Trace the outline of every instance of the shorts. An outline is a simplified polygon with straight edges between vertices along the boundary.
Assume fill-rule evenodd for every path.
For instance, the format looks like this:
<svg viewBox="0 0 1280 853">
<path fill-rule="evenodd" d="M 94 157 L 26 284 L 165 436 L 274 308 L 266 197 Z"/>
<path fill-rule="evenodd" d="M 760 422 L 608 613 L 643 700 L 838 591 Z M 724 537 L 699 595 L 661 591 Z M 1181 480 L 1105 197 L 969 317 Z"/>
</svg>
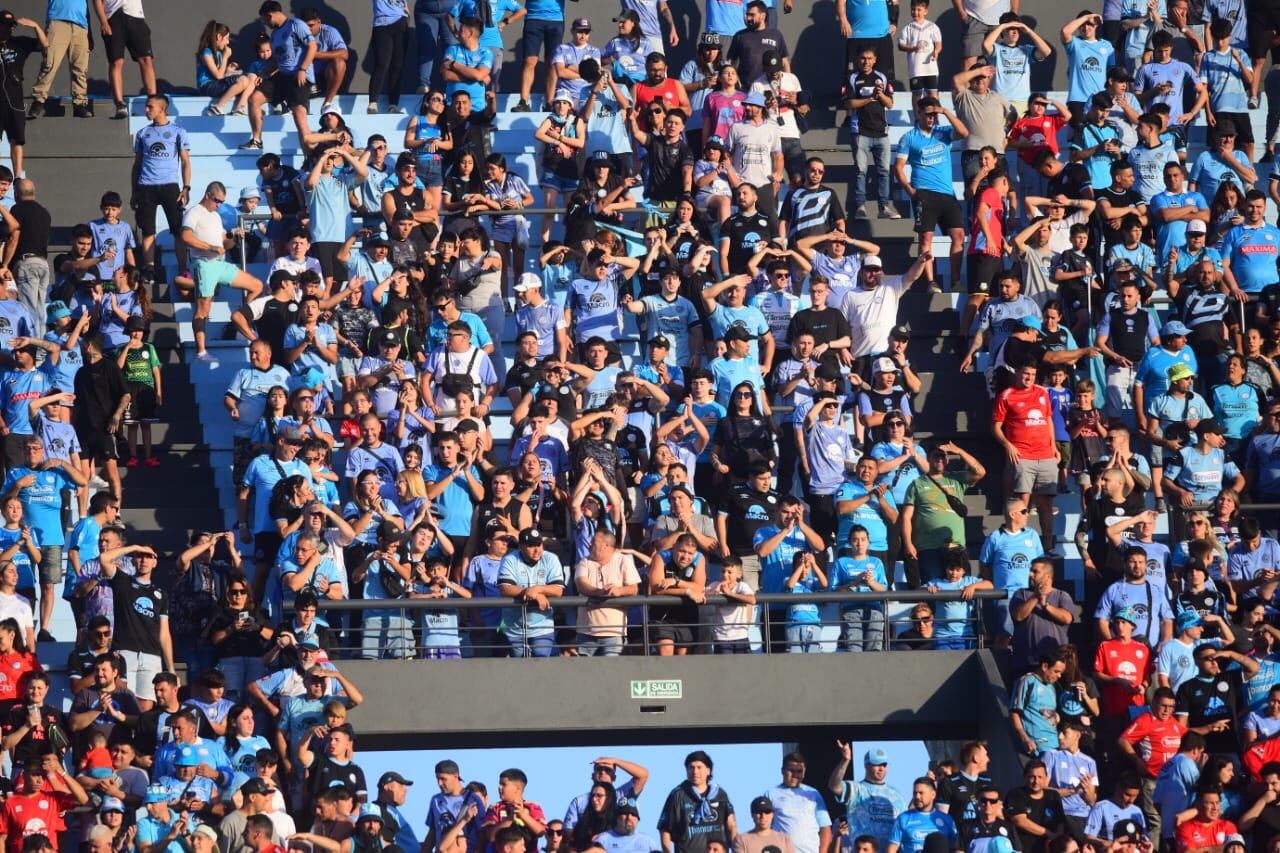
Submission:
<svg viewBox="0 0 1280 853">
<path fill-rule="evenodd" d="M 971 295 L 991 295 L 995 278 L 1003 269 L 1003 257 L 984 254 L 967 254 L 967 292 Z"/>
<path fill-rule="evenodd" d="M 981 167 L 981 152 L 978 148 L 971 150 L 963 150 L 960 156 L 962 177 L 967 187 L 968 185 L 978 173 Z"/>
<path fill-rule="evenodd" d="M 272 85 L 270 95 L 270 102 L 274 105 L 284 105 L 291 109 L 299 107 L 305 108 L 309 107 L 310 99 L 310 83 L 298 84 L 294 72 L 288 72 L 280 71 L 271 77 Z"/>
<path fill-rule="evenodd" d="M 40 581 L 42 585 L 56 585 L 62 582 L 64 574 L 63 565 L 63 546 L 59 545 L 41 546 L 41 562 L 39 570 Z"/>
<path fill-rule="evenodd" d="M 131 650 L 118 650 L 118 654 L 124 659 L 127 667 L 125 679 L 129 687 L 139 699 L 155 700 L 153 681 L 154 677 L 162 671 L 163 663 L 160 656 Z"/>
<path fill-rule="evenodd" d="M 254 534 L 254 560 L 270 565 L 274 563 L 277 554 L 282 543 L 282 537 L 277 531 L 271 530 Z"/>
<path fill-rule="evenodd" d="M 163 209 L 170 232 L 180 231 L 183 213 L 179 198 L 182 190 L 177 183 L 158 185 L 138 185 L 134 188 L 135 206 L 135 220 L 144 237 L 153 237 L 156 233 L 156 212 L 158 208 Z"/>
<path fill-rule="evenodd" d="M 117 460 L 119 456 L 117 448 L 115 435 L 104 431 L 82 431 L 78 433 L 81 444 L 81 458 L 93 461 L 103 462 Z"/>
<path fill-rule="evenodd" d="M 909 87 L 912 92 L 923 92 L 938 93 L 938 75 L 929 75 L 909 79 Z"/>
<path fill-rule="evenodd" d="M 928 190 L 918 190 L 914 199 L 915 221 L 915 232 L 920 234 L 933 232 L 937 226 L 945 231 L 964 230 L 964 221 L 959 201 L 954 197 Z"/>
<path fill-rule="evenodd" d="M 216 259 L 194 259 L 191 264 L 191 271 L 196 284 L 198 298 L 211 299 L 215 296 L 218 285 L 230 285 L 234 280 L 240 271 L 237 266 L 224 260 Z"/>
<path fill-rule="evenodd" d="M 1255 140 L 1252 127 L 1252 116 L 1247 113 L 1218 112 L 1214 114 L 1218 122 L 1229 118 L 1233 123 L 1237 131 L 1236 147 L 1253 144 Z"/>
<path fill-rule="evenodd" d="M 320 263 L 322 277 L 326 279 L 332 278 L 336 284 L 346 282 L 347 265 L 337 260 L 337 255 L 343 244 L 336 242 L 314 242 L 311 247 L 309 254 Z"/>
<path fill-rule="evenodd" d="M 129 410 L 126 414 L 126 422 L 156 422 L 157 398 L 156 389 L 152 386 L 136 382 L 127 382 L 131 397 Z"/>
<path fill-rule="evenodd" d="M 1059 464 L 1059 470 L 1064 471 L 1069 469 L 1072 453 L 1072 446 L 1070 441 L 1059 441 L 1055 440 L 1055 445 L 1061 457 Z"/>
<path fill-rule="evenodd" d="M 679 646 L 688 646 L 693 644 L 693 632 L 689 626 L 678 625 L 652 624 L 650 630 L 651 637 L 656 641 L 670 641 Z"/>
<path fill-rule="evenodd" d="M 351 377 L 356 377 L 358 374 L 358 369 L 361 359 L 349 356 L 340 356 L 337 367 L 337 373 L 340 378 Z"/>
<path fill-rule="evenodd" d="M 426 188 L 437 188 L 443 186 L 443 167 L 442 162 L 439 158 L 428 155 L 424 155 L 417 160 L 418 172 L 417 176 Z"/>
<path fill-rule="evenodd" d="M 539 179 L 539 187 L 545 190 L 551 190 L 563 194 L 571 193 L 577 189 L 580 182 L 576 179 L 569 179 L 563 178 L 550 171 L 546 171 Z"/>
<path fill-rule="evenodd" d="M 983 48 L 983 43 L 986 37 L 995 27 L 984 23 L 971 15 L 968 20 L 962 42 L 963 54 L 964 58 L 984 56 L 986 52 Z"/>
<path fill-rule="evenodd" d="M 242 75 L 238 73 L 229 73 L 221 79 L 211 79 L 198 88 L 201 94 L 212 98 L 216 98 L 220 97 L 224 94 L 240 79 Z"/>
<path fill-rule="evenodd" d="M 1056 494 L 1058 481 L 1058 465 L 1054 458 L 1033 460 L 1021 459 L 1014 469 L 1012 491 L 1016 494 Z"/>
<path fill-rule="evenodd" d="M 20 145 L 26 145 L 25 134 L 26 112 L 21 109 L 21 98 L 17 102 L 20 108 L 13 109 L 6 103 L 0 110 L 0 130 L 11 146 Z"/>
<path fill-rule="evenodd" d="M 550 63 L 554 52 L 564 39 L 564 22 L 542 19 L 526 18 L 519 44 L 520 55 L 525 58 L 536 57 L 542 52 L 546 61 Z"/>
<path fill-rule="evenodd" d="M 110 36 L 104 39 L 107 57 L 110 63 L 123 59 L 126 48 L 132 60 L 137 61 L 142 58 L 152 56 L 151 30 L 145 19 L 126 15 L 122 10 L 118 10 L 107 19 L 112 31 Z"/>
</svg>

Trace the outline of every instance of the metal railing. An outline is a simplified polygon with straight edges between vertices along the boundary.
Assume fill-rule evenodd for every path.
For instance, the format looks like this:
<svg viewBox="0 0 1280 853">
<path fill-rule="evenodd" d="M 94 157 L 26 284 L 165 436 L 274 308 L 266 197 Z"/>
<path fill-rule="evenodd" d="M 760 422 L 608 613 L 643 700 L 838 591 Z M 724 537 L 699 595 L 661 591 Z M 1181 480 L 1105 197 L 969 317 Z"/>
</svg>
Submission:
<svg viewBox="0 0 1280 853">
<path fill-rule="evenodd" d="M 986 646 L 982 602 L 1006 599 L 1003 590 L 980 590 L 966 600 L 960 592 L 895 591 L 877 592 L 756 593 L 754 607 L 721 595 L 707 595 L 704 603 L 696 604 L 698 618 L 690 622 L 672 618 L 675 610 L 690 607 L 691 601 L 667 596 L 630 596 L 606 598 L 570 595 L 548 599 L 550 616 L 531 602 L 507 597 L 428 599 L 368 599 L 322 600 L 319 604 L 335 642 L 329 650 L 340 658 L 405 659 L 425 657 L 540 657 L 578 655 L 582 646 L 600 646 L 599 642 L 584 642 L 577 632 L 578 608 L 618 610 L 620 627 L 607 644 L 612 655 L 649 656 L 670 653 L 663 647 L 680 648 L 696 654 L 873 651 L 920 648 L 928 641 L 899 636 L 908 628 L 921 628 L 908 612 L 893 614 L 890 605 L 930 604 L 933 637 L 939 648 L 970 649 Z M 799 623 L 788 618 L 788 608 L 808 604 L 818 608 L 818 621 Z M 963 605 L 963 615 L 940 615 L 938 605 Z M 501 622 L 484 624 L 481 610 L 501 611 Z M 716 618 L 716 608 L 727 608 L 731 622 Z M 810 626 L 812 630 L 788 631 L 800 625 Z"/>
</svg>

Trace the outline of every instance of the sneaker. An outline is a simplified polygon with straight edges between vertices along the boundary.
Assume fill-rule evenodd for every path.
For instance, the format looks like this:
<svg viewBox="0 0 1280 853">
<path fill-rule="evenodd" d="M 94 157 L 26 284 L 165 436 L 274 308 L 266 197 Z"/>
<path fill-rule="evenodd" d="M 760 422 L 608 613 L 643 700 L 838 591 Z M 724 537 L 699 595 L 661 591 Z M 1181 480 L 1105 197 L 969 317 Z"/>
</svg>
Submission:
<svg viewBox="0 0 1280 853">
<path fill-rule="evenodd" d="M 216 103 L 210 105 L 206 110 L 206 115 L 215 117 L 224 115 L 223 111 Z"/>
<path fill-rule="evenodd" d="M 879 217 L 883 219 L 896 220 L 902 219 L 902 215 L 891 202 L 883 204 L 879 212 Z"/>
<path fill-rule="evenodd" d="M 323 104 L 320 111 L 322 115 L 327 112 L 335 108 L 335 104 L 331 101 Z"/>
<path fill-rule="evenodd" d="M 142 271 L 142 278 L 144 283 L 150 285 L 155 283 L 155 275 L 156 273 L 154 265 L 146 265 Z"/>
<path fill-rule="evenodd" d="M 1274 151 L 1268 147 L 1264 152 L 1259 161 L 1261 163 L 1269 163 L 1273 161 L 1274 157 Z"/>
<path fill-rule="evenodd" d="M 1248 100 L 1248 110 L 1255 110 L 1259 108 L 1260 104 L 1260 99 L 1256 96 L 1251 96 Z"/>
<path fill-rule="evenodd" d="M 281 104 L 277 104 L 273 107 L 272 111 L 274 115 L 284 115 L 287 111 L 285 106 L 282 102 Z"/>
<path fill-rule="evenodd" d="M 125 467 L 130 468 L 137 468 L 141 463 L 139 457 L 135 456 L 130 457 L 125 463 Z"/>
<path fill-rule="evenodd" d="M 76 118 L 90 118 L 94 115 L 89 104 L 84 103 L 82 104 L 78 104 L 73 107 L 73 116 Z"/>
<path fill-rule="evenodd" d="M 1158 513 L 1166 513 L 1168 510 L 1168 506 L 1166 500 L 1162 497 L 1158 497 L 1155 502 L 1155 511 Z"/>
<path fill-rule="evenodd" d="M 532 110 L 531 106 L 527 100 L 520 99 L 516 105 L 511 110 L 511 112 L 531 112 Z"/>
<path fill-rule="evenodd" d="M 196 354 L 195 358 L 200 361 L 204 362 L 208 362 L 214 360 L 210 353 L 206 350 L 207 351 L 201 351 Z"/>
<path fill-rule="evenodd" d="M 869 213 L 865 204 L 859 204 L 855 210 L 854 217 L 856 220 L 863 221 L 869 220 Z"/>
<path fill-rule="evenodd" d="M 927 283 L 928 292 L 935 294 L 942 293 L 943 289 L 936 280 L 929 280 Z"/>
<path fill-rule="evenodd" d="M 156 468 L 161 466 L 160 460 L 154 456 L 148 456 L 143 462 L 143 466 L 151 468 Z"/>
<path fill-rule="evenodd" d="M 263 150 L 263 144 L 262 140 L 252 138 L 244 143 L 243 143 L 238 146 L 239 150 Z"/>
<path fill-rule="evenodd" d="M 52 643 L 57 642 L 56 638 L 46 629 L 42 629 L 38 632 L 37 639 L 38 642 L 45 642 Z"/>
<path fill-rule="evenodd" d="M 89 487 L 100 490 L 109 488 L 110 484 L 103 478 L 96 474 L 87 482 Z"/>
<path fill-rule="evenodd" d="M 112 118 L 116 120 L 121 120 L 129 118 L 129 111 L 127 105 L 122 102 L 116 102 L 114 112 Z"/>
<path fill-rule="evenodd" d="M 35 120 L 45 115 L 45 102 L 41 101 L 33 100 L 27 112 L 27 118 L 30 120 Z"/>
<path fill-rule="evenodd" d="M 377 102 L 370 102 L 366 109 L 366 113 L 372 115 L 379 113 L 379 108 Z"/>
<path fill-rule="evenodd" d="M 406 112 L 404 108 L 397 104 L 389 104 L 386 111 L 387 114 L 398 115 L 404 115 Z"/>
</svg>

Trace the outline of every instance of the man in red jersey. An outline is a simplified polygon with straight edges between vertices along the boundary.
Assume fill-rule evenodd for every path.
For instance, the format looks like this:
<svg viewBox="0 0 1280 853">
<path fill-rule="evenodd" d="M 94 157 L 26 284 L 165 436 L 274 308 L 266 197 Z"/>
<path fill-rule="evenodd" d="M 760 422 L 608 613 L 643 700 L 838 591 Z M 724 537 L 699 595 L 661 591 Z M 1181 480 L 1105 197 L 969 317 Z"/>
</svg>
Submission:
<svg viewBox="0 0 1280 853">
<path fill-rule="evenodd" d="M 1133 637 L 1139 619 L 1132 607 L 1123 607 L 1115 615 L 1112 625 L 1113 637 L 1099 644 L 1094 663 L 1096 681 L 1100 688 L 1100 713 L 1096 729 L 1100 765 L 1107 764 L 1118 751 L 1117 739 L 1129 720 L 1129 707 L 1145 705 L 1145 692 L 1154 671 L 1149 646 Z"/>
<path fill-rule="evenodd" d="M 74 778 L 67 773 L 51 748 L 38 763 L 34 762 L 24 769 L 22 792 L 8 797 L 0 811 L 0 841 L 4 842 L 6 853 L 21 853 L 26 836 L 37 834 L 45 835 L 57 851 L 59 834 L 65 827 L 63 816 L 68 809 L 88 803 L 88 794 Z"/>
<path fill-rule="evenodd" d="M 1149 711 L 1136 718 L 1122 733 L 1119 743 L 1120 751 L 1127 755 L 1145 780 L 1154 780 L 1165 762 L 1178 752 L 1182 736 L 1188 729 L 1175 717 L 1176 697 L 1170 688 L 1159 688 L 1155 693 Z"/>
<path fill-rule="evenodd" d="M 1196 803 L 1196 812 L 1194 816 L 1180 824 L 1175 831 L 1178 853 L 1218 853 L 1224 849 L 1227 839 L 1238 832 L 1236 825 L 1232 821 L 1221 818 L 1221 787 L 1211 784 L 1201 788 Z"/>
<path fill-rule="evenodd" d="M 1059 455 L 1055 445 L 1051 403 L 1046 388 L 1036 385 L 1037 367 L 1033 362 L 1014 366 L 1014 383 L 997 397 L 993 413 L 993 434 L 1004 449 L 1013 472 L 1009 489 L 1012 495 L 1029 507 L 1033 502 L 1039 517 L 1042 541 L 1051 542 L 1053 521 L 1052 503 L 1057 491 Z"/>
</svg>

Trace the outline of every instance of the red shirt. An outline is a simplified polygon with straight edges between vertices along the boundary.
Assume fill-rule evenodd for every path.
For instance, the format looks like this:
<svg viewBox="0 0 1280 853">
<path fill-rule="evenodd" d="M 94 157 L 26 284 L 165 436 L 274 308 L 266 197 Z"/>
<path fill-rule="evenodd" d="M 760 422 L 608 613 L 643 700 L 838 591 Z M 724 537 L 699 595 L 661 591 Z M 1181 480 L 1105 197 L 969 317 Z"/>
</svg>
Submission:
<svg viewBox="0 0 1280 853">
<path fill-rule="evenodd" d="M 1004 228 L 1006 212 L 1004 198 L 994 187 L 988 187 L 980 193 L 974 205 L 967 253 L 971 255 L 988 255 L 998 257 L 1003 253 Z M 989 242 L 981 227 L 980 221 L 985 221 L 990 237 Z M 988 209 L 984 217 L 981 209 L 984 204 Z"/>
<path fill-rule="evenodd" d="M 486 812 L 482 824 L 487 827 L 498 824 L 513 816 L 513 809 L 509 804 L 499 801 L 490 806 Z M 540 822 L 545 822 L 544 812 L 539 804 L 525 800 L 524 805 L 530 816 Z M 516 819 L 516 826 L 525 826 L 520 820 Z"/>
<path fill-rule="evenodd" d="M 28 677 L 33 672 L 40 668 L 37 660 L 32 653 L 12 651 L 0 656 L 0 703 L 9 702 L 25 697 Z"/>
<path fill-rule="evenodd" d="M 1005 438 L 1017 449 L 1021 458 L 1029 460 L 1053 459 L 1055 452 L 1052 408 L 1046 388 L 1036 385 L 1027 389 L 1007 388 L 997 398 L 993 414 L 993 422 L 1003 424 Z"/>
<path fill-rule="evenodd" d="M 1047 149 L 1056 157 L 1059 152 L 1057 133 L 1067 124 L 1060 114 L 1037 117 L 1024 117 L 1015 122 L 1008 135 L 1010 142 L 1019 140 L 1032 143 L 1032 145 L 1018 149 L 1018 156 L 1028 164 L 1032 164 L 1040 152 Z"/>
<path fill-rule="evenodd" d="M 0 811 L 0 833 L 6 836 L 8 853 L 20 853 L 25 837 L 34 834 L 45 834 L 56 851 L 58 844 L 58 834 L 66 829 L 62 815 L 73 804 L 69 794 L 56 791 L 43 791 L 35 794 L 15 794 L 9 797 Z"/>
<path fill-rule="evenodd" d="M 1222 847 L 1227 836 L 1237 833 L 1237 827 L 1232 821 L 1221 819 L 1206 823 L 1196 817 L 1180 825 L 1176 831 L 1176 840 L 1179 853 L 1192 849 L 1207 847 Z"/>
<path fill-rule="evenodd" d="M 1108 676 L 1119 677 L 1131 684 L 1137 685 L 1149 681 L 1153 668 L 1150 651 L 1144 643 L 1134 640 L 1126 643 L 1113 639 L 1100 643 L 1095 658 L 1094 671 Z M 1132 693 L 1121 686 L 1108 683 L 1101 686 L 1100 695 L 1101 714 L 1106 715 L 1126 714 L 1128 707 L 1146 705 L 1142 692 Z"/>
<path fill-rule="evenodd" d="M 1123 733 L 1122 737 L 1135 747 L 1146 763 L 1148 776 L 1156 778 L 1164 764 L 1178 752 L 1182 736 L 1188 729 L 1173 716 L 1161 723 L 1149 711 L 1136 718 Z"/>
<path fill-rule="evenodd" d="M 1242 754 L 1242 762 L 1254 781 L 1261 782 L 1261 768 L 1272 761 L 1280 761 L 1280 737 L 1273 736 L 1255 743 Z"/>
<path fill-rule="evenodd" d="M 651 102 L 660 101 L 668 111 L 681 105 L 679 93 L 680 83 L 676 80 L 667 76 L 662 83 L 656 86 L 650 86 L 645 82 L 641 82 L 636 85 L 634 94 L 635 108 L 640 114 L 642 128 L 649 130 L 660 130 L 660 127 L 650 127 L 649 117 L 644 108 Z"/>
</svg>

